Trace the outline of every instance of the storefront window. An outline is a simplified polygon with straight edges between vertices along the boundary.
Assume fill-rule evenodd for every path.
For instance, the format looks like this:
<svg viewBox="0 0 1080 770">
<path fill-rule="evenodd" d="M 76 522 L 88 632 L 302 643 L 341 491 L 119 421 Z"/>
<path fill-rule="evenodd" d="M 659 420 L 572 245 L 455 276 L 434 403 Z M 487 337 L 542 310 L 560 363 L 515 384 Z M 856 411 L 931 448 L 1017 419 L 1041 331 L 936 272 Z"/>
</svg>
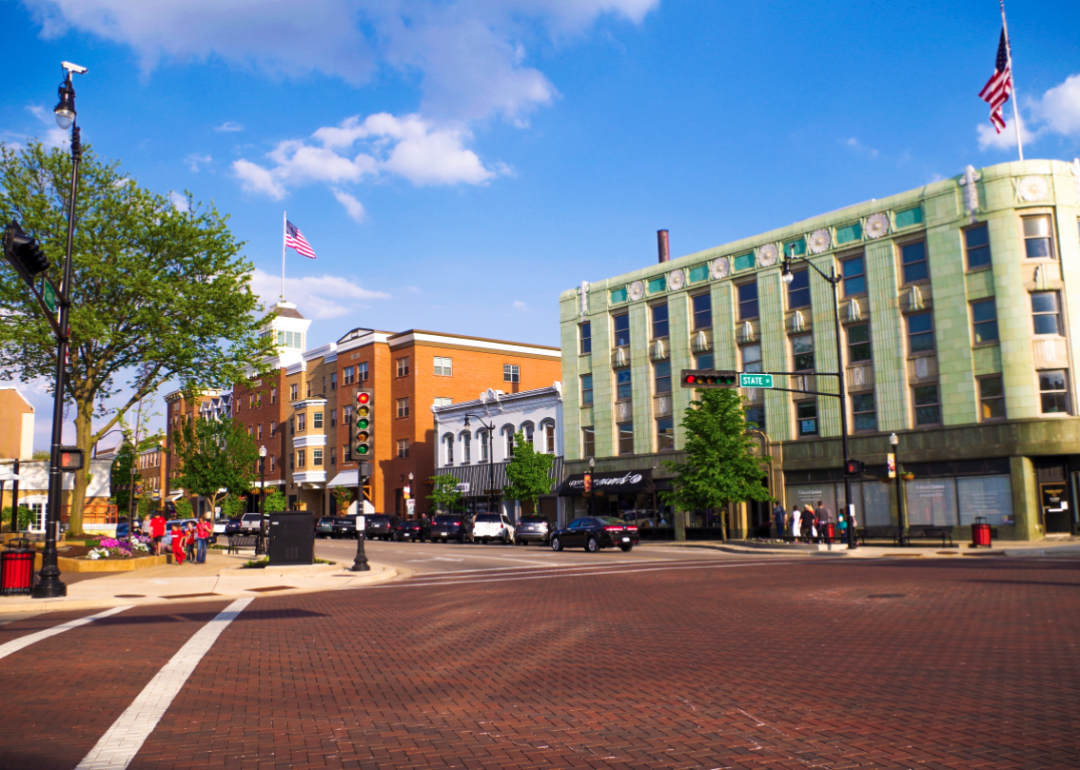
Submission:
<svg viewBox="0 0 1080 770">
<path fill-rule="evenodd" d="M 976 517 L 985 517 L 990 525 L 1006 525 L 1014 523 L 1013 516 L 1010 476 L 1005 475 L 957 479 L 957 492 L 960 514 L 959 520 L 961 525 L 971 525 Z"/>
<path fill-rule="evenodd" d="M 956 497 L 956 480 L 952 478 L 916 480 L 905 483 L 907 519 L 909 526 L 927 525 L 932 526 L 955 526 L 958 522 L 958 515 Z"/>
</svg>

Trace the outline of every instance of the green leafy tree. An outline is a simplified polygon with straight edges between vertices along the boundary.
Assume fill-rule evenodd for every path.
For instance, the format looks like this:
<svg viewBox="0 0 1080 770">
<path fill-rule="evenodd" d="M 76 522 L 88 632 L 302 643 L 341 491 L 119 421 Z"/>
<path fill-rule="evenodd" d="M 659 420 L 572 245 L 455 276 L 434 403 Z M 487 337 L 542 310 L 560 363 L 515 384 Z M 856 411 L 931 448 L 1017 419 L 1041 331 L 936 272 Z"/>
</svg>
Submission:
<svg viewBox="0 0 1080 770">
<path fill-rule="evenodd" d="M 18 508 L 18 517 L 17 524 L 19 531 L 27 530 L 35 519 L 35 513 L 28 507 L 21 504 Z M 5 527 L 9 527 L 11 520 L 11 506 L 6 506 L 0 516 L 0 522 Z"/>
<path fill-rule="evenodd" d="M 553 455 L 537 452 L 532 443 L 525 439 L 523 432 L 519 431 L 514 434 L 514 454 L 506 468 L 506 472 L 509 483 L 503 490 L 506 496 L 524 503 L 529 501 L 535 507 L 540 496 L 550 493 L 553 482 L 550 474 L 554 459 Z"/>
<path fill-rule="evenodd" d="M 235 518 L 241 515 L 244 511 L 246 507 L 246 498 L 240 495 L 230 494 L 221 501 L 221 516 L 225 518 Z"/>
<path fill-rule="evenodd" d="M 139 186 L 136 181 L 122 173 L 118 163 L 103 161 L 84 147 L 77 198 L 71 293 L 69 360 L 64 400 L 75 407 L 75 441 L 86 453 L 140 401 L 169 381 L 181 381 L 200 388 L 230 388 L 271 354 L 274 339 L 260 336 L 259 302 L 250 285 L 252 267 L 215 206 L 199 206 L 188 197 L 182 205 Z M 32 143 L 22 150 L 0 145 L 0 222 L 16 220 L 39 244 L 51 263 L 47 274 L 55 285 L 61 285 L 67 229 L 67 208 L 72 166 L 69 153 Z M 50 327 L 28 289 L 6 261 L 0 261 L 0 379 L 54 382 L 57 345 Z M 70 528 L 80 533 L 89 474 L 84 470 L 74 473 Z"/>
<path fill-rule="evenodd" d="M 446 474 L 437 476 L 431 478 L 432 486 L 432 493 L 426 497 L 433 505 L 436 511 L 451 512 L 463 504 L 463 494 L 456 488 L 461 481 L 454 476 Z"/>
<path fill-rule="evenodd" d="M 254 483 L 255 473 L 254 468 L 259 456 L 256 444 L 246 427 L 234 419 L 208 419 L 199 418 L 183 422 L 173 433 L 173 448 L 180 465 L 180 474 L 175 482 L 176 486 L 207 499 L 214 510 L 229 494 L 237 497 L 248 492 Z"/>
<path fill-rule="evenodd" d="M 267 494 L 264 502 L 265 512 L 280 512 L 287 510 L 287 500 L 285 495 L 280 490 L 275 488 Z"/>
<path fill-rule="evenodd" d="M 763 467 L 772 458 L 753 454 L 754 442 L 748 435 L 742 396 L 734 389 L 700 389 L 695 391 L 697 398 L 687 407 L 681 424 L 686 429 L 685 462 L 664 462 L 665 467 L 678 475 L 672 480 L 673 491 L 660 493 L 661 498 L 679 511 L 721 509 L 731 502 L 772 500 L 769 492 L 762 482 L 765 475 Z M 726 541 L 726 521 L 721 534 Z"/>
<path fill-rule="evenodd" d="M 194 514 L 194 510 L 189 498 L 185 496 L 182 496 L 176 500 L 175 507 L 177 518 L 182 519 L 192 518 Z"/>
<path fill-rule="evenodd" d="M 135 453 L 131 444 L 125 440 L 118 449 L 111 467 L 110 482 L 110 497 L 121 515 L 126 515 L 129 505 L 129 501 L 132 493 L 131 484 L 131 474 L 135 458 Z"/>
</svg>

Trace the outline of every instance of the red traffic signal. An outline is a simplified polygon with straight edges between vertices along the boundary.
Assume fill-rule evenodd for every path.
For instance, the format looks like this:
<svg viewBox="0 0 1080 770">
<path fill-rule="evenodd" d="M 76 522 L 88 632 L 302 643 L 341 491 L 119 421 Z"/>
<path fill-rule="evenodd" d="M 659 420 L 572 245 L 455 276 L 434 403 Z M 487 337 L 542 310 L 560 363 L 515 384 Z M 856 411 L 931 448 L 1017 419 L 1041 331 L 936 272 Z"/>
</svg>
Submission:
<svg viewBox="0 0 1080 770">
<path fill-rule="evenodd" d="M 84 465 L 84 454 L 82 449 L 74 447 L 60 447 L 59 468 L 63 471 L 71 472 L 83 469 Z"/>
<path fill-rule="evenodd" d="M 373 430 L 372 397 L 372 391 L 358 391 L 356 395 L 355 421 L 354 428 L 354 453 L 357 458 L 368 457 L 372 452 L 372 438 Z"/>
<path fill-rule="evenodd" d="M 849 476 L 862 475 L 864 468 L 864 462 L 857 460 L 847 460 L 845 467 L 845 474 Z"/>
<path fill-rule="evenodd" d="M 694 388 L 739 388 L 739 376 L 737 372 L 731 371 L 703 370 L 682 370 L 682 386 Z"/>
</svg>

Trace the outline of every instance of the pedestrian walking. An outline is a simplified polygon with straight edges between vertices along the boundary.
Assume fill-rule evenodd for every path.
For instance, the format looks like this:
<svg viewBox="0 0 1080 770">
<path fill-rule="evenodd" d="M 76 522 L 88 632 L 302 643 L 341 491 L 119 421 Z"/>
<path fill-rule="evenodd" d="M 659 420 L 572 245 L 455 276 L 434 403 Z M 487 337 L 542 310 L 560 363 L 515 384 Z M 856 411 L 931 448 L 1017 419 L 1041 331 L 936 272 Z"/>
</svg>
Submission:
<svg viewBox="0 0 1080 770">
<path fill-rule="evenodd" d="M 801 536 L 801 520 L 802 514 L 798 505 L 795 505 L 791 515 L 792 525 L 792 537 L 797 541 Z"/>
<path fill-rule="evenodd" d="M 171 528 L 171 549 L 176 565 L 182 565 L 185 560 L 185 551 L 184 532 L 178 525 Z"/>
<path fill-rule="evenodd" d="M 775 523 L 775 529 L 778 538 L 783 539 L 786 534 L 786 510 L 778 500 L 773 510 L 773 515 Z"/>
<path fill-rule="evenodd" d="M 151 520 L 151 533 L 154 544 L 154 551 L 155 555 L 161 555 L 162 545 L 162 541 L 165 534 L 166 527 L 166 523 L 165 519 L 160 512 L 155 512 L 154 516 Z"/>
<path fill-rule="evenodd" d="M 805 505 L 802 515 L 803 525 L 808 532 L 810 539 L 817 539 L 816 515 L 813 507 L 809 503 Z"/>
<path fill-rule="evenodd" d="M 197 523 L 196 530 L 196 542 L 197 546 L 195 563 L 206 563 L 207 545 L 212 533 L 212 526 L 209 520 L 204 518 Z"/>
<path fill-rule="evenodd" d="M 185 528 L 184 533 L 184 542 L 185 554 L 188 560 L 193 563 L 195 562 L 196 540 L 196 528 L 194 523 L 189 522 Z"/>
<path fill-rule="evenodd" d="M 148 537 L 152 538 L 151 522 L 152 518 L 151 516 L 146 516 L 141 522 L 141 530 L 144 535 Z"/>
</svg>

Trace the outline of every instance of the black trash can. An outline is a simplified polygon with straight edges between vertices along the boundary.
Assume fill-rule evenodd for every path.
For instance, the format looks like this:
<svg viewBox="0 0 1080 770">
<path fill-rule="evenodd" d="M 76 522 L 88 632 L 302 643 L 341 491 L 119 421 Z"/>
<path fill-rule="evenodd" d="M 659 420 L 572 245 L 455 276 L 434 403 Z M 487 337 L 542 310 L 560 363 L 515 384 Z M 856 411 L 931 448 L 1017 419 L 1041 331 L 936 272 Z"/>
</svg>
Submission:
<svg viewBox="0 0 1080 770">
<path fill-rule="evenodd" d="M 312 515 L 308 512 L 276 512 L 269 514 L 269 564 L 274 565 L 294 565 L 305 564 L 309 565 L 314 563 L 314 529 L 312 525 Z"/>
<path fill-rule="evenodd" d="M 10 541 L 6 550 L 0 552 L 0 595 L 6 596 L 19 595 L 31 595 L 33 584 L 35 551 L 29 547 L 29 541 L 25 539 L 15 539 Z"/>
</svg>

